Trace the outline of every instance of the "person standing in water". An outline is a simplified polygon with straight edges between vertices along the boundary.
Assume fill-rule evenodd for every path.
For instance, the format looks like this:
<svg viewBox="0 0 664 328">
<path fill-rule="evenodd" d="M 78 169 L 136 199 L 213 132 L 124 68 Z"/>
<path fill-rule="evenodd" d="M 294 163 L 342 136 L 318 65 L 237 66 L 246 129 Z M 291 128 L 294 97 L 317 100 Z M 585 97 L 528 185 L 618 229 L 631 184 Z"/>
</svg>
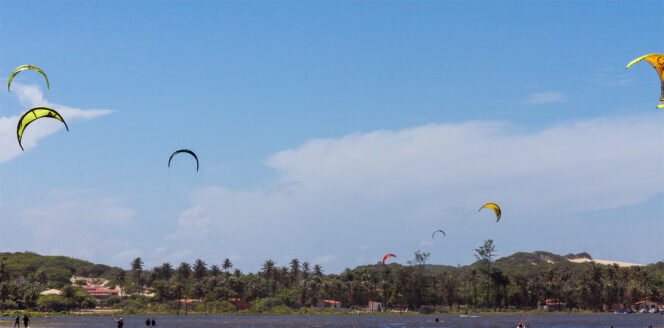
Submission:
<svg viewBox="0 0 664 328">
<path fill-rule="evenodd" d="M 146 327 L 150 327 L 151 322 L 150 319 L 151 318 L 147 318 L 146 322 L 145 323 Z"/>
<path fill-rule="evenodd" d="M 117 328 L 123 328 L 124 322 L 123 323 L 123 318 L 117 319 L 113 313 L 113 317 L 114 319 L 117 323 Z"/>
<path fill-rule="evenodd" d="M 28 328 L 28 325 L 30 320 L 27 314 L 24 314 L 23 319 L 24 323 L 24 327 L 27 328 Z"/>
<path fill-rule="evenodd" d="M 18 314 L 16 314 L 14 326 L 14 328 L 16 327 L 20 328 L 20 315 Z"/>
<path fill-rule="evenodd" d="M 156 326 L 156 322 L 154 317 L 151 322 L 152 327 L 155 327 Z"/>
</svg>

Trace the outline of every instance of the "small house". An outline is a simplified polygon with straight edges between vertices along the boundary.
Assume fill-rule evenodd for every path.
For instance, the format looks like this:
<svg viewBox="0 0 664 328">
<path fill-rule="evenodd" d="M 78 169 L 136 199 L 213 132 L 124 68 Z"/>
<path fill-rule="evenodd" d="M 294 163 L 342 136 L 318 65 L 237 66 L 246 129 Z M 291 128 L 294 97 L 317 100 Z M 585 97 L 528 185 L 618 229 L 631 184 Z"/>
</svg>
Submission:
<svg viewBox="0 0 664 328">
<path fill-rule="evenodd" d="M 317 306 L 318 308 L 322 309 L 331 308 L 335 310 L 340 310 L 341 308 L 341 304 L 339 301 L 329 300 L 319 300 Z"/>
<path fill-rule="evenodd" d="M 229 302 L 235 306 L 237 310 L 240 310 L 251 309 L 253 305 L 251 302 L 244 302 L 239 298 L 231 298 Z"/>
<path fill-rule="evenodd" d="M 381 302 L 369 301 L 368 304 L 368 311 L 375 312 L 384 312 L 384 309 Z"/>
<path fill-rule="evenodd" d="M 545 311 L 561 311 L 565 310 L 566 306 L 566 303 L 561 301 L 557 299 L 547 299 L 543 302 L 539 301 L 538 305 L 538 309 Z"/>
</svg>

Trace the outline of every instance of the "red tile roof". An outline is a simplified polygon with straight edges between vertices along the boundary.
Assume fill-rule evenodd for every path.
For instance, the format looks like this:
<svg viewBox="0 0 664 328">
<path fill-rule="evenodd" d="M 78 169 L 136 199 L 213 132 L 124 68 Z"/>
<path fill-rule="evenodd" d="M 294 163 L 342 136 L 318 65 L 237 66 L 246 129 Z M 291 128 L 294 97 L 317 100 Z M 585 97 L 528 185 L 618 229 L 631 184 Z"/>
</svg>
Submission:
<svg viewBox="0 0 664 328">
<path fill-rule="evenodd" d="M 203 300 L 199 299 L 180 299 L 179 301 L 182 303 L 203 303 Z"/>
</svg>

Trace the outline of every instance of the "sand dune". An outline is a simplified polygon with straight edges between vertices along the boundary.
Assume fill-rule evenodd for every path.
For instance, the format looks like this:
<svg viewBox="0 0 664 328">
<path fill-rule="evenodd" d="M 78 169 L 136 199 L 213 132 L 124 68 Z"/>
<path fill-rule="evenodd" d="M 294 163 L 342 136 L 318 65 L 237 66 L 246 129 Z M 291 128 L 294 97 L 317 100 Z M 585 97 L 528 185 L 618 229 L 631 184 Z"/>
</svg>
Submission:
<svg viewBox="0 0 664 328">
<path fill-rule="evenodd" d="M 592 259 L 582 258 L 578 258 L 576 259 L 570 259 L 569 261 L 577 263 L 590 262 L 594 261 L 595 262 L 599 264 L 608 265 L 616 264 L 621 267 L 641 266 L 645 265 L 632 263 L 615 261 L 606 260 Z"/>
</svg>

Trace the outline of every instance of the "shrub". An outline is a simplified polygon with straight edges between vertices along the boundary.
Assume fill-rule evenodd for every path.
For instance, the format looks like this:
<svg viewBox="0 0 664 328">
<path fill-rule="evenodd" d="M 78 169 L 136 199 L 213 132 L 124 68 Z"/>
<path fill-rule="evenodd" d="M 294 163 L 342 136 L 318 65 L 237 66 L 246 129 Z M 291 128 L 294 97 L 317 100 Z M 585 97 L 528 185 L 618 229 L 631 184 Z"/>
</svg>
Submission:
<svg viewBox="0 0 664 328">
<path fill-rule="evenodd" d="M 235 306 L 231 303 L 227 301 L 212 301 L 207 303 L 208 305 L 208 312 L 213 313 L 234 313 L 235 311 Z"/>
<path fill-rule="evenodd" d="M 293 312 L 287 306 L 283 305 L 279 305 L 274 307 L 270 310 L 270 313 L 277 314 L 290 314 Z"/>
<path fill-rule="evenodd" d="M 50 312 L 55 311 L 64 311 L 68 309 L 68 304 L 65 298 L 59 295 L 45 295 L 40 297 L 37 301 L 37 305 L 40 311 L 46 311 Z"/>
<path fill-rule="evenodd" d="M 104 305 L 111 307 L 115 305 L 116 304 L 121 302 L 121 298 L 118 296 L 110 296 L 104 301 L 103 302 Z"/>
<path fill-rule="evenodd" d="M 326 308 L 325 309 L 323 312 L 326 313 L 335 313 L 337 312 L 334 308 L 330 307 Z"/>
<path fill-rule="evenodd" d="M 273 307 L 280 306 L 284 305 L 284 303 L 281 299 L 277 298 L 264 298 L 262 299 L 258 299 L 254 304 L 255 309 L 259 312 L 266 312 L 270 311 Z"/>
</svg>

